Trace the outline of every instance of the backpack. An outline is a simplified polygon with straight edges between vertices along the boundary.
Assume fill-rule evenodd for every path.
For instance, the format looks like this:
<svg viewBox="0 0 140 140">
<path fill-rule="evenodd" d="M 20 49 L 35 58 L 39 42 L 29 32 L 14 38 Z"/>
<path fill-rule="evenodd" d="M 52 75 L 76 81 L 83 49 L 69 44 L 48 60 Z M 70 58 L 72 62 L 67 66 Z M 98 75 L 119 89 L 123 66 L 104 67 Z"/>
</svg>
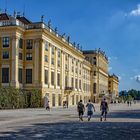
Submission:
<svg viewBox="0 0 140 140">
<path fill-rule="evenodd" d="M 83 111 L 84 105 L 82 103 L 78 103 L 78 109 L 79 111 Z"/>
</svg>

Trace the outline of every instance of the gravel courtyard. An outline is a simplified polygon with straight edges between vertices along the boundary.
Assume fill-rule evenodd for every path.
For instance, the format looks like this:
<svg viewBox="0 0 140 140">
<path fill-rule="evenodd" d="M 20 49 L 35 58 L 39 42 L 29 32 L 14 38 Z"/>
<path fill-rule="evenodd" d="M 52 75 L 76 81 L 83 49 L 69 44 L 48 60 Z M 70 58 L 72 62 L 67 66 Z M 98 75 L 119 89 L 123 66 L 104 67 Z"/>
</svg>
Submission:
<svg viewBox="0 0 140 140">
<path fill-rule="evenodd" d="M 99 106 L 100 105 L 96 104 L 96 111 L 93 116 L 90 122 L 87 121 L 86 112 L 85 113 L 83 122 L 79 122 L 77 115 L 76 107 L 71 107 L 67 109 L 59 108 L 52 108 L 50 112 L 46 111 L 44 108 L 38 109 L 30 109 L 8 110 L 0 110 L 0 139 L 5 140 L 22 140 L 26 139 L 27 140 L 36 139 L 41 140 L 39 139 L 50 140 L 71 140 L 69 139 L 76 140 L 113 140 L 140 140 L 140 103 L 136 104 L 132 104 L 131 108 L 124 104 L 109 104 L 110 107 L 107 121 L 100 122 L 100 115 Z"/>
</svg>

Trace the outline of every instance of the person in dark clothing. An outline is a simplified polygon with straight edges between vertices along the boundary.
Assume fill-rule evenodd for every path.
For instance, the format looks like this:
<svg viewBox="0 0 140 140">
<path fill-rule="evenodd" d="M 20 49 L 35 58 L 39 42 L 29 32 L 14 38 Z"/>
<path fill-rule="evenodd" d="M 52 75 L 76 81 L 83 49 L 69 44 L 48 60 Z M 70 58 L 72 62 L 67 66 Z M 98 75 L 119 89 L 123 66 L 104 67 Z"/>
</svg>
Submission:
<svg viewBox="0 0 140 140">
<path fill-rule="evenodd" d="M 100 121 L 102 121 L 103 117 L 104 114 L 105 116 L 104 122 L 105 121 L 106 121 L 107 110 L 108 111 L 109 110 L 108 105 L 108 103 L 107 103 L 105 98 L 104 98 L 101 103 L 100 107 L 101 113 Z"/>
<path fill-rule="evenodd" d="M 79 120 L 83 121 L 83 117 L 85 109 L 84 104 L 83 105 L 82 101 L 81 99 L 79 103 L 78 101 L 77 108 L 78 113 L 79 117 Z"/>
</svg>

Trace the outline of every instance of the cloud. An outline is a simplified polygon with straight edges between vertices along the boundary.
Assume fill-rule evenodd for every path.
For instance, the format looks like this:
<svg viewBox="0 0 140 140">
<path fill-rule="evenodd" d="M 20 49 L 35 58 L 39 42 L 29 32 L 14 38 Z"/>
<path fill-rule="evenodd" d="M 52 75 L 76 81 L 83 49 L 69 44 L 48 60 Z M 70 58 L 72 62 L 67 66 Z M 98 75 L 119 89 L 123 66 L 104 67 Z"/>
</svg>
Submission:
<svg viewBox="0 0 140 140">
<path fill-rule="evenodd" d="M 129 15 L 134 16 L 140 16 L 140 4 L 138 4 L 136 9 L 132 10 L 129 14 Z"/>
<path fill-rule="evenodd" d="M 140 82 L 140 75 L 136 75 L 134 78 L 139 84 Z"/>
</svg>

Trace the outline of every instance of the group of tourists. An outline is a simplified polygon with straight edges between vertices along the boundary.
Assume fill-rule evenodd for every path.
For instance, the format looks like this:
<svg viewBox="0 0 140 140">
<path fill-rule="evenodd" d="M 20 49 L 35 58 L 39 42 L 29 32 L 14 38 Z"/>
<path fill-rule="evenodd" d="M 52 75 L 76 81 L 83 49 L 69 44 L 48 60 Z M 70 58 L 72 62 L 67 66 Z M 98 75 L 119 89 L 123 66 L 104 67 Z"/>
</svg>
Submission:
<svg viewBox="0 0 140 140">
<path fill-rule="evenodd" d="M 106 121 L 107 110 L 108 111 L 109 110 L 108 105 L 108 104 L 105 98 L 101 101 L 100 108 L 101 112 L 100 121 L 102 121 L 103 120 L 103 116 L 104 116 L 104 121 Z M 82 104 L 82 100 L 81 99 L 77 106 L 77 110 L 79 115 L 79 121 L 83 121 L 83 116 L 85 111 L 85 107 L 83 103 Z M 88 121 L 90 121 L 91 118 L 93 114 L 93 110 L 95 112 L 96 111 L 94 106 L 92 102 L 89 100 L 90 101 L 86 104 L 87 110 Z"/>
<path fill-rule="evenodd" d="M 104 116 L 104 121 L 106 121 L 106 118 L 107 112 L 109 108 L 108 109 L 108 104 L 105 98 L 103 98 L 102 102 L 101 100 L 100 108 L 101 112 L 100 121 L 101 121 L 103 120 L 103 116 Z M 83 100 L 80 100 L 77 105 L 77 111 L 79 116 L 79 120 L 82 121 L 83 121 L 83 117 L 85 110 L 85 106 L 82 101 Z M 87 111 L 88 120 L 89 122 L 92 116 L 94 111 L 95 112 L 96 111 L 95 108 L 94 104 L 89 100 L 87 104 L 86 103 Z M 48 98 L 46 98 L 45 102 L 45 106 L 46 110 L 50 111 L 50 107 Z M 66 102 L 63 103 L 63 108 L 67 107 L 68 109 L 68 103 Z"/>
</svg>

